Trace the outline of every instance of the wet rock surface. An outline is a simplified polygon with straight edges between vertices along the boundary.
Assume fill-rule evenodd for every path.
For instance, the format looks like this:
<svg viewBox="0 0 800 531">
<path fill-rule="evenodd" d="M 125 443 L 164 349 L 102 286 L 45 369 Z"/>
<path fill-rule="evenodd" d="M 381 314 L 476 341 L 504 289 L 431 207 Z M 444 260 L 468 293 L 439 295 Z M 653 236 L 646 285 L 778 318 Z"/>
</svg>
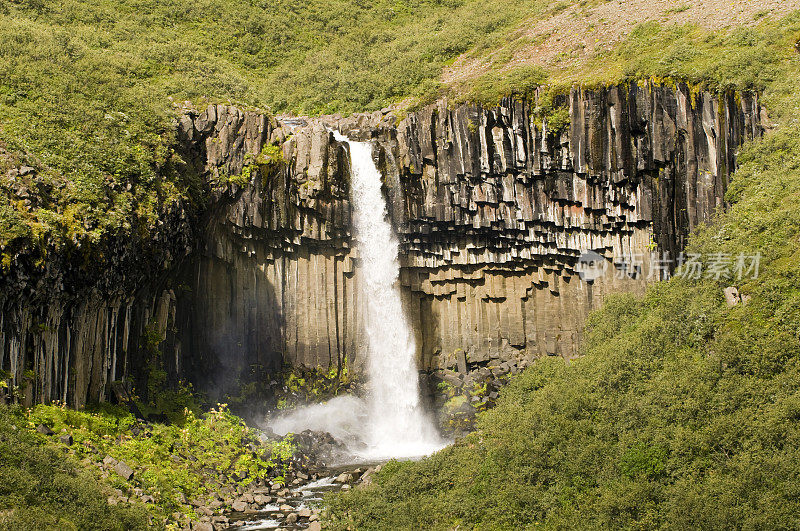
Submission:
<svg viewBox="0 0 800 531">
<path fill-rule="evenodd" d="M 319 521 L 321 504 L 324 494 L 331 491 L 346 490 L 362 485 L 369 485 L 371 478 L 381 467 L 380 463 L 375 465 L 352 465 L 321 469 L 304 479 L 294 478 L 289 487 L 279 483 L 256 489 L 247 493 L 231 505 L 232 511 L 226 514 L 228 526 L 220 528 L 241 531 L 259 529 L 320 529 Z"/>
</svg>

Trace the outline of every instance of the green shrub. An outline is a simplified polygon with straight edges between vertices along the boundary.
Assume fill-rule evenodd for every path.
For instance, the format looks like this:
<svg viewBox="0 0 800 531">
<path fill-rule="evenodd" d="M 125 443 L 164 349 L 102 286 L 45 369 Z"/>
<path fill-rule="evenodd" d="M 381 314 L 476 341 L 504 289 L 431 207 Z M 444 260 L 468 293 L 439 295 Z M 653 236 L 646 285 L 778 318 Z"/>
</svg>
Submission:
<svg viewBox="0 0 800 531">
<path fill-rule="evenodd" d="M 0 529 L 59 529 L 112 530 L 143 529 L 148 527 L 147 513 L 142 507 L 110 506 L 107 502 L 108 494 L 91 473 L 81 467 L 73 457 L 65 455 L 66 448 L 56 446 L 28 428 L 25 413 L 18 409 L 0 406 Z"/>
<path fill-rule="evenodd" d="M 187 409 L 180 424 L 153 424 L 138 426 L 133 416 L 123 408 L 112 406 L 92 406 L 85 411 L 76 411 L 57 405 L 39 405 L 29 413 L 29 427 L 44 423 L 58 433 L 63 429 L 72 434 L 75 442 L 73 448 L 76 456 L 97 463 L 107 455 L 123 461 L 134 470 L 134 478 L 128 482 L 115 475 L 111 477 L 112 485 L 125 491 L 140 487 L 155 498 L 154 505 L 148 507 L 156 518 L 163 519 L 177 511 L 186 512 L 187 508 L 179 501 L 183 498 L 201 498 L 227 484 L 248 483 L 257 479 L 282 478 L 294 452 L 294 445 L 290 436 L 274 442 L 262 443 L 253 430 L 249 428 L 223 405 L 199 417 Z"/>
</svg>

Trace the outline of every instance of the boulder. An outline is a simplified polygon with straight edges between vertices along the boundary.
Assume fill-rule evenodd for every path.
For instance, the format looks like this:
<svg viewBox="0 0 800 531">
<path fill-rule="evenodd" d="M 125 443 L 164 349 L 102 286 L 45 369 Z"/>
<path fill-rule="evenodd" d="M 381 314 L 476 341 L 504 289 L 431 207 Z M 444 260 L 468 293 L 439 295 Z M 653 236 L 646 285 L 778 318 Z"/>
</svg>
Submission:
<svg viewBox="0 0 800 531">
<path fill-rule="evenodd" d="M 129 481 L 133 477 L 134 473 L 133 469 L 124 462 L 119 460 L 114 466 L 114 471 L 124 479 Z"/>
<path fill-rule="evenodd" d="M 364 473 L 361 477 L 360 480 L 363 486 L 364 485 L 368 485 L 372 484 L 373 480 L 373 475 L 375 474 L 375 470 L 373 467 L 369 467 Z"/>
<path fill-rule="evenodd" d="M 353 481 L 353 477 L 351 474 L 347 473 L 342 473 L 334 479 L 334 482 L 339 483 L 349 483 Z"/>
<path fill-rule="evenodd" d="M 728 306 L 733 306 L 739 303 L 741 299 L 740 298 L 738 290 L 732 286 L 724 288 L 723 293 Z"/>
<path fill-rule="evenodd" d="M 49 427 L 43 424 L 39 424 L 36 428 L 37 432 L 47 436 L 51 436 L 55 433 Z"/>
<path fill-rule="evenodd" d="M 60 436 L 59 437 L 59 441 L 63 444 L 70 446 L 73 444 L 73 436 L 70 434 L 64 434 Z"/>
<path fill-rule="evenodd" d="M 236 500 L 232 505 L 232 507 L 233 511 L 238 512 L 244 512 L 247 508 L 247 504 L 245 501 L 241 500 Z"/>
<path fill-rule="evenodd" d="M 463 349 L 458 349 L 456 352 L 456 360 L 457 364 L 458 372 L 463 375 L 467 374 L 468 372 L 466 353 Z"/>
</svg>

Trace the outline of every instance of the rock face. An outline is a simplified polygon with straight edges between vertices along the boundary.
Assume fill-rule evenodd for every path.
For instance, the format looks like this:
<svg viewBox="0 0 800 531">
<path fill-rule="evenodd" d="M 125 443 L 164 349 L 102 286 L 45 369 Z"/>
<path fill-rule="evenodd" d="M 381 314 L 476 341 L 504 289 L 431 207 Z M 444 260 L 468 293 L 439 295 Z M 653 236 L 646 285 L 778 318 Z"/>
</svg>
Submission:
<svg viewBox="0 0 800 531">
<path fill-rule="evenodd" d="M 467 106 L 450 109 L 442 102 L 410 116 L 398 125 L 396 149 L 404 195 L 404 218 L 400 224 L 406 251 L 402 283 L 411 291 L 411 311 L 416 317 L 425 366 L 457 366 L 459 352 L 466 352 L 469 363 L 495 358 L 507 360 L 544 355 L 575 355 L 586 315 L 609 291 L 642 290 L 646 283 L 663 275 L 652 266 L 668 265 L 664 258 L 677 259 L 689 231 L 723 205 L 723 196 L 735 164 L 735 151 L 742 142 L 760 134 L 758 100 L 705 93 L 693 96 L 686 87 L 641 86 L 633 85 L 593 91 L 572 90 L 568 101 L 571 126 L 561 134 L 551 134 L 530 108 L 536 104 L 506 99 L 496 110 Z M 579 256 L 589 249 L 605 258 L 609 274 L 591 283 L 582 281 L 574 272 Z M 657 253 L 659 263 L 652 263 L 651 253 Z"/>
<path fill-rule="evenodd" d="M 181 370 L 177 354 L 181 351 L 173 329 L 176 295 L 167 283 L 171 272 L 191 250 L 195 237 L 191 217 L 181 204 L 175 204 L 171 213 L 165 215 L 160 241 L 147 242 L 148 250 L 113 238 L 97 245 L 107 252 L 108 268 L 102 270 L 92 265 L 91 256 L 82 256 L 78 253 L 53 256 L 42 276 L 26 275 L 24 265 L 0 278 L 0 370 L 11 375 L 14 385 L 19 386 L 23 404 L 28 405 L 40 401 L 60 400 L 78 408 L 90 400 L 98 400 L 110 393 L 110 382 L 128 377 L 131 367 L 144 367 L 147 363 L 148 342 L 157 341 L 169 346 L 173 356 L 164 361 L 174 374 Z"/>
<path fill-rule="evenodd" d="M 212 179 L 221 172 L 233 174 L 250 171 L 250 181 L 220 199 L 211 215 L 186 281 L 191 288 L 178 312 L 186 348 L 191 354 L 192 371 L 204 387 L 229 387 L 253 367 L 273 372 L 285 364 L 312 367 L 343 367 L 358 341 L 358 301 L 354 278 L 354 257 L 350 252 L 349 164 L 345 145 L 334 142 L 322 123 L 270 122 L 223 106 L 211 107 L 187 123 L 184 137 L 193 140 L 201 170 Z M 281 148 L 271 159 L 258 155 L 264 142 Z"/>
<path fill-rule="evenodd" d="M 443 100 L 395 122 L 393 116 L 378 112 L 345 118 L 329 117 L 272 131 L 272 140 L 294 135 L 281 146 L 288 165 L 264 188 L 256 181 L 226 207 L 209 242 L 210 265 L 225 281 L 200 272 L 197 276 L 208 280 L 197 292 L 216 295 L 204 306 L 224 308 L 217 315 L 227 336 L 245 340 L 234 360 L 260 350 L 264 358 L 304 366 L 358 365 L 359 322 L 357 254 L 350 249 L 346 151 L 323 126 L 340 130 L 354 139 L 374 141 L 376 162 L 384 175 L 390 213 L 401 240 L 401 278 L 423 368 L 459 367 L 496 359 L 514 362 L 546 355 L 575 356 L 585 316 L 610 292 L 643 290 L 647 283 L 667 274 L 669 263 L 677 259 L 690 230 L 721 208 L 739 144 L 760 134 L 758 98 L 732 95 L 692 94 L 687 87 L 632 85 L 592 91 L 573 90 L 564 102 L 569 108 L 570 128 L 553 134 L 535 111 L 537 103 L 508 99 L 492 110 L 467 104 L 451 109 Z M 590 249 L 606 261 L 607 275 L 590 283 L 575 274 L 579 256 Z M 205 339 L 194 350 L 209 348 Z"/>
<path fill-rule="evenodd" d="M 32 400 L 65 399 L 74 406 L 104 396 L 109 382 L 127 378 L 148 344 L 158 347 L 172 377 L 189 376 L 203 389 L 225 390 L 256 366 L 268 372 L 287 365 L 329 368 L 358 367 L 363 331 L 359 326 L 358 255 L 351 247 L 348 153 L 346 144 L 336 142 L 329 128 L 336 128 L 356 140 L 372 140 L 376 162 L 383 173 L 390 214 L 401 241 L 401 283 L 423 367 L 465 370 L 467 365 L 493 360 L 518 362 L 546 355 L 575 356 L 585 316 L 611 291 L 639 291 L 664 272 L 654 271 L 653 251 L 677 258 L 689 231 L 721 208 L 739 144 L 761 134 L 757 96 L 694 93 L 684 86 L 630 85 L 593 90 L 574 89 L 564 100 L 571 122 L 563 131 L 551 131 L 534 98 L 530 101 L 507 99 L 495 108 L 437 102 L 398 121 L 388 112 L 313 119 L 274 119 L 221 104 L 183 114 L 177 129 L 186 168 L 208 183 L 209 205 L 195 218 L 178 209 L 168 238 L 173 259 L 167 273 L 136 277 L 136 284 L 92 286 L 89 280 L 59 287 L 56 294 L 37 292 L 34 303 L 10 295 L 0 301 L 0 368 L 14 373 L 18 386 L 32 369 Z M 580 277 L 579 256 L 589 250 L 608 273 L 590 282 Z"/>
</svg>

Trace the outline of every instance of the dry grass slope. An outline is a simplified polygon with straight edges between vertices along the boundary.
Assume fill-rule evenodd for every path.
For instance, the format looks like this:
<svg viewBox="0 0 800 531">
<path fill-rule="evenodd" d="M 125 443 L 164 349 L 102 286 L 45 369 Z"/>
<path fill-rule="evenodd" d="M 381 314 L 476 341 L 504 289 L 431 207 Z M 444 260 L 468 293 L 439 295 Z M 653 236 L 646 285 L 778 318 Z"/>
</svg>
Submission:
<svg viewBox="0 0 800 531">
<path fill-rule="evenodd" d="M 462 55 L 443 71 L 441 80 L 444 85 L 469 85 L 481 76 L 491 72 L 494 76 L 523 66 L 537 66 L 551 71 L 560 71 L 567 76 L 592 62 L 598 54 L 611 50 L 626 38 L 637 25 L 647 22 L 656 22 L 662 25 L 680 25 L 693 24 L 712 31 L 756 25 L 766 20 L 781 18 L 800 8 L 800 0 L 762 0 L 758 1 L 738 0 L 700 0 L 681 2 L 670 0 L 624 0 L 600 1 L 583 0 L 579 1 L 553 1 L 544 13 L 529 18 L 512 32 L 503 44 L 495 48 L 473 49 Z"/>
</svg>

